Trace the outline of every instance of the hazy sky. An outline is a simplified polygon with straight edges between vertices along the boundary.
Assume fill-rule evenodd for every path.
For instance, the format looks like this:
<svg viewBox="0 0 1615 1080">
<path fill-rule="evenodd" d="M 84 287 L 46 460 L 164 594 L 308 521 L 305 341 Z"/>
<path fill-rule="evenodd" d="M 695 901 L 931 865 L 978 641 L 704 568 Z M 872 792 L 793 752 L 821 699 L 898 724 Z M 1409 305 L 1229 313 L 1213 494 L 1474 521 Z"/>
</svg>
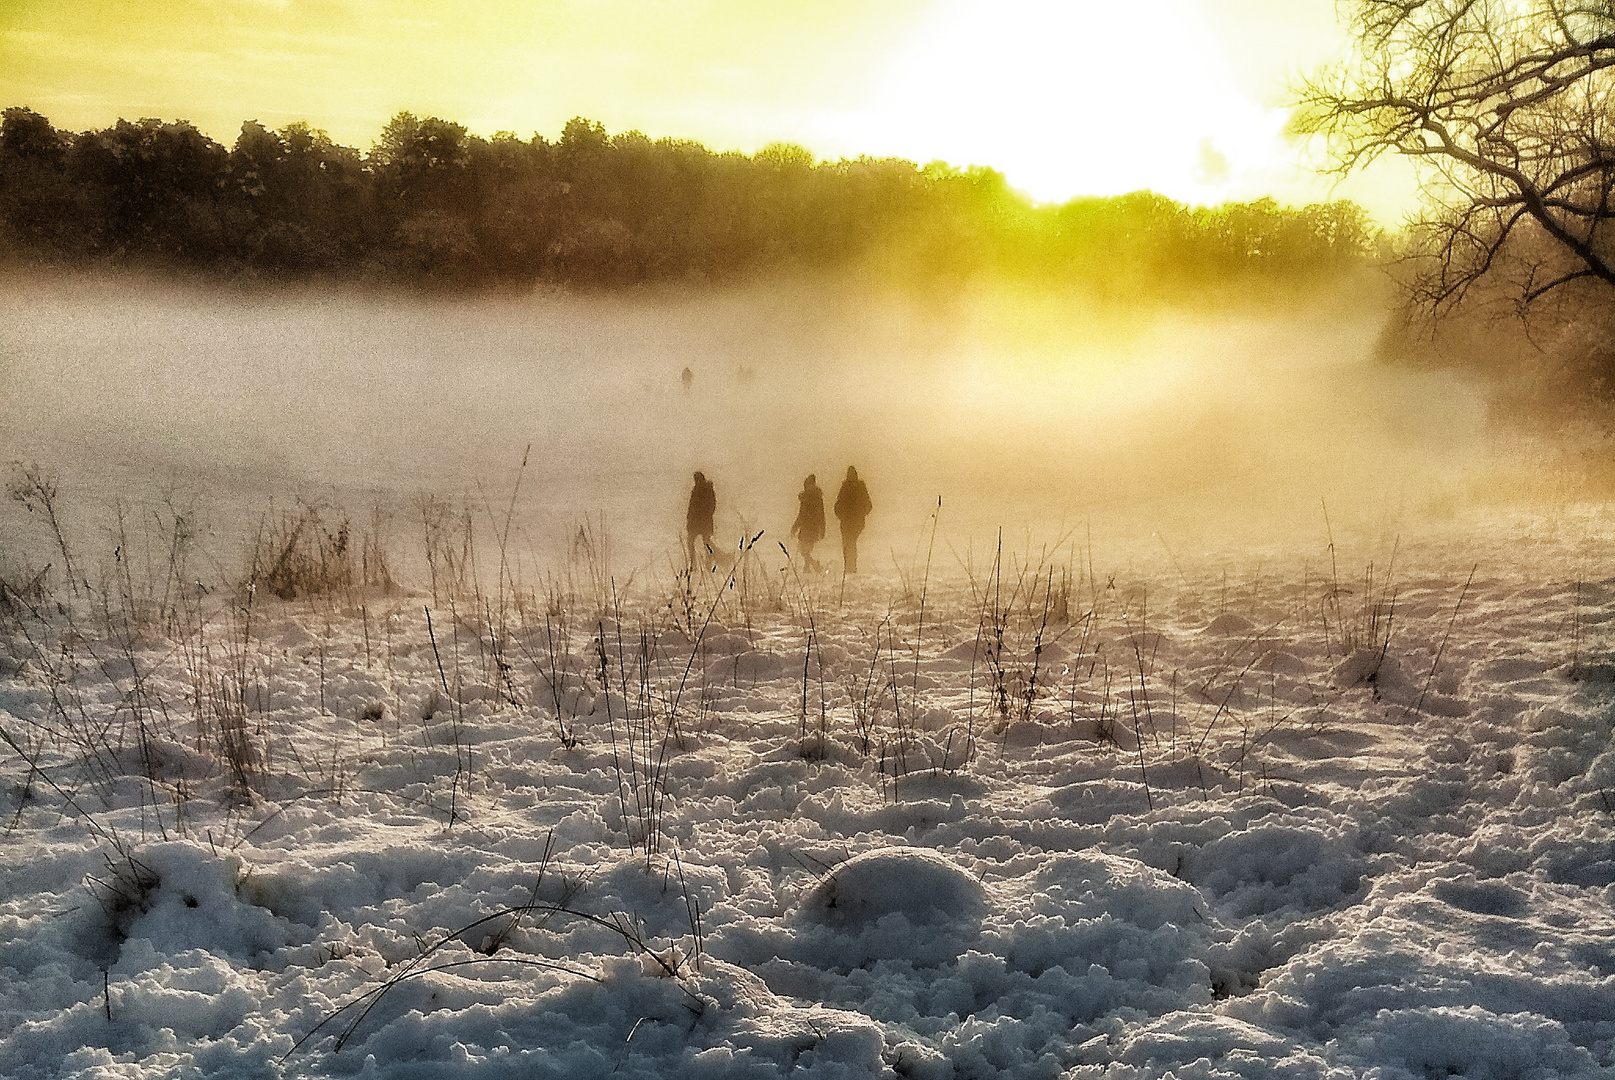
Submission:
<svg viewBox="0 0 1615 1080">
<path fill-rule="evenodd" d="M 1109 0 L 477 0 L 13 0 L 0 0 L 0 105 L 27 104 L 66 128 L 85 129 L 126 117 L 185 118 L 228 145 L 246 117 L 277 127 L 304 119 L 341 142 L 366 148 L 396 111 L 441 115 L 485 135 L 501 130 L 555 137 L 567 119 L 581 114 L 617 130 L 696 139 L 715 149 L 751 151 L 775 139 L 799 142 L 823 158 L 864 153 L 997 166 L 1018 187 L 1043 200 L 1151 188 L 1193 203 L 1272 194 L 1291 202 L 1352 196 L 1391 222 L 1411 198 L 1411 180 L 1397 167 L 1332 190 L 1283 136 L 1285 87 L 1302 72 L 1344 49 L 1333 0 L 1161 0 L 1132 6 Z"/>
</svg>

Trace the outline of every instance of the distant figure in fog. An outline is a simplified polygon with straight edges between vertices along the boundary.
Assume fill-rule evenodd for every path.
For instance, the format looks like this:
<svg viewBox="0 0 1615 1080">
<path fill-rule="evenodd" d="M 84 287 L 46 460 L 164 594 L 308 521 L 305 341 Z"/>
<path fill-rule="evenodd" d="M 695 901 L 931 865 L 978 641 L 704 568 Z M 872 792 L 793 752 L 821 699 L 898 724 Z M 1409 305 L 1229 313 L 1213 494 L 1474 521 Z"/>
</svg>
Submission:
<svg viewBox="0 0 1615 1080">
<path fill-rule="evenodd" d="M 694 483 L 689 499 L 686 522 L 687 534 L 687 547 L 689 563 L 692 567 L 696 564 L 696 537 L 701 537 L 705 550 L 710 551 L 716 505 L 715 487 L 698 470 L 694 475 Z"/>
<path fill-rule="evenodd" d="M 694 378 L 694 374 L 690 367 L 686 366 L 683 370 L 681 376 L 682 385 L 685 392 L 689 392 L 692 386 Z"/>
<path fill-rule="evenodd" d="M 817 486 L 815 474 L 806 477 L 802 491 L 798 495 L 799 511 L 789 533 L 799 539 L 806 568 L 810 571 L 816 571 L 819 567 L 813 556 L 813 549 L 817 542 L 823 538 L 826 532 L 826 523 L 822 489 Z"/>
<path fill-rule="evenodd" d="M 839 489 L 834 505 L 834 511 L 839 523 L 842 539 L 845 573 L 857 573 L 857 540 L 863 530 L 866 518 L 873 508 L 867 489 L 854 467 L 849 466 L 846 476 Z"/>
</svg>

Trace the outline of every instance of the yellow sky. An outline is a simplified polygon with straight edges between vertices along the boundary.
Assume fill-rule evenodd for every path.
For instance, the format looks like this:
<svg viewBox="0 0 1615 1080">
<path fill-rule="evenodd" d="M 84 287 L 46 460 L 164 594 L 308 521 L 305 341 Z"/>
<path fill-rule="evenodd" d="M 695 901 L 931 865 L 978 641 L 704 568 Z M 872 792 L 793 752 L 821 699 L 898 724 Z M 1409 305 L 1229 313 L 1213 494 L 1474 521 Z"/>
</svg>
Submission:
<svg viewBox="0 0 1615 1080">
<path fill-rule="evenodd" d="M 1389 224 L 1411 203 L 1411 175 L 1396 166 L 1331 189 L 1283 136 L 1285 86 L 1300 73 L 1344 48 L 1331 0 L 1158 0 L 1143 6 L 1104 0 L 477 0 L 7 0 L 0 0 L 0 105 L 26 104 L 71 129 L 104 126 L 119 117 L 184 117 L 228 145 L 247 117 L 276 127 L 303 119 L 345 144 L 367 147 L 391 114 L 404 109 L 460 121 L 482 135 L 504 130 L 555 137 L 567 119 L 581 114 L 618 130 L 696 139 L 715 149 L 753 150 L 774 140 L 798 141 L 822 157 L 873 154 L 999 167 L 1016 186 L 1043 200 L 1150 188 L 1196 204 L 1271 194 L 1290 202 L 1356 197 Z"/>
</svg>

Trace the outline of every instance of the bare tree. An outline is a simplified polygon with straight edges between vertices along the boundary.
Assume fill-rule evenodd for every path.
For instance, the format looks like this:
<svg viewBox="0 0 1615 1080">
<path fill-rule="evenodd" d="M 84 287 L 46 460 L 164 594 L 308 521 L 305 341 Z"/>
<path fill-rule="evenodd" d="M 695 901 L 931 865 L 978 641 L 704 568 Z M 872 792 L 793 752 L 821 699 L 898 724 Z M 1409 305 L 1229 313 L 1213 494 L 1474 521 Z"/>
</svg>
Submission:
<svg viewBox="0 0 1615 1080">
<path fill-rule="evenodd" d="M 1615 129 L 1615 0 L 1341 0 L 1356 42 L 1352 60 L 1320 72 L 1303 86 L 1295 124 L 1300 131 L 1327 135 L 1340 174 L 1350 173 L 1386 153 L 1410 157 L 1420 168 L 1425 208 L 1414 223 L 1409 282 L 1414 302 L 1437 315 L 1454 307 L 1484 281 L 1525 309 L 1551 293 L 1592 291 L 1615 301 Z"/>
</svg>

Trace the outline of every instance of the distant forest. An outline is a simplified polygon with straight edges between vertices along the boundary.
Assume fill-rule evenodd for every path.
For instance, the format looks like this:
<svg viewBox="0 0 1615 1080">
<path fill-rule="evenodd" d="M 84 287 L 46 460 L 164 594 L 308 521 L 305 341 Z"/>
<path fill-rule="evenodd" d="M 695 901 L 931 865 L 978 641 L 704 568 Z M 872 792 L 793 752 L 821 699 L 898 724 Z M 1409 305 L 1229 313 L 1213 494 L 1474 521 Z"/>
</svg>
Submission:
<svg viewBox="0 0 1615 1080">
<path fill-rule="evenodd" d="M 1201 210 L 1147 192 L 1040 206 L 1014 190 L 992 169 L 869 158 L 821 163 L 799 145 L 773 144 L 751 155 L 712 152 L 696 142 L 607 133 L 599 123 L 574 118 L 555 141 L 502 133 L 485 140 L 453 122 L 398 113 L 366 154 L 298 122 L 276 131 L 249 120 L 229 149 L 185 122 L 142 119 L 82 133 L 64 132 L 30 108 L 5 109 L 0 138 L 0 254 L 22 259 L 281 277 L 320 275 L 383 281 L 426 281 L 468 285 L 549 281 L 584 287 L 727 278 L 770 272 L 871 266 L 919 280 L 991 273 L 1072 284 L 1109 296 L 1169 295 L 1186 286 L 1214 283 L 1299 284 L 1332 277 L 1372 256 L 1377 234 L 1360 208 L 1346 201 L 1288 209 L 1268 199 Z"/>
</svg>

